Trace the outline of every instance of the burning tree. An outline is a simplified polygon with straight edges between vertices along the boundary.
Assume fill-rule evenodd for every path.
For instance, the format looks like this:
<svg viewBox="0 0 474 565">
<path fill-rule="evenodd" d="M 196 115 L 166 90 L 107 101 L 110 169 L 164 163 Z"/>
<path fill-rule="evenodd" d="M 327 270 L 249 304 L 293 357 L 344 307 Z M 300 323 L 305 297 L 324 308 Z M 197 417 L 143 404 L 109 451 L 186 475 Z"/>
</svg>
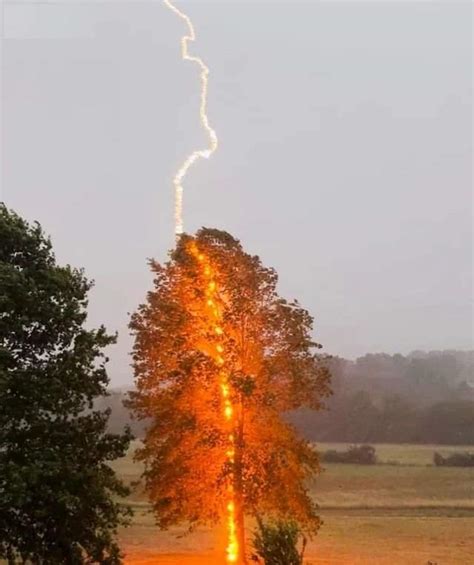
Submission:
<svg viewBox="0 0 474 565">
<path fill-rule="evenodd" d="M 321 358 L 315 352 L 320 346 L 311 339 L 312 317 L 296 302 L 288 302 L 277 295 L 277 272 L 263 266 L 259 258 L 245 253 L 239 242 L 225 232 L 202 228 L 195 237 L 182 236 L 168 263 L 162 266 L 152 260 L 151 267 L 155 274 L 154 289 L 132 318 L 130 326 L 135 336 L 134 363 L 137 389 L 130 398 L 136 416 L 150 420 L 143 446 L 136 456 L 145 462 L 145 482 L 159 526 L 163 528 L 182 522 L 188 522 L 191 528 L 198 524 L 218 522 L 225 516 L 228 534 L 227 561 L 245 563 L 244 515 L 269 516 L 294 519 L 310 533 L 318 530 L 320 522 L 306 487 L 307 482 L 319 469 L 317 454 L 281 416 L 301 406 L 320 408 L 322 399 L 330 394 L 328 373 Z"/>
</svg>

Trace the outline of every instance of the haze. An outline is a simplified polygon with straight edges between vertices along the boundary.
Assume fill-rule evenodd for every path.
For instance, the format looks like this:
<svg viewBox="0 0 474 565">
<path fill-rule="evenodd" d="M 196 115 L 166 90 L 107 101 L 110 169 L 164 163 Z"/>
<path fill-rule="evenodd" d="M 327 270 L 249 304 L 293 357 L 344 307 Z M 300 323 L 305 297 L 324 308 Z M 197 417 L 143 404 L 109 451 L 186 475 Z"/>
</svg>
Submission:
<svg viewBox="0 0 474 565">
<path fill-rule="evenodd" d="M 304 304 L 316 318 L 316 337 L 328 353 L 352 357 L 371 352 L 406 353 L 414 349 L 472 348 L 472 181 L 471 50 L 472 6 L 470 2 L 291 2 L 175 2 L 193 18 L 199 39 L 191 49 L 205 59 L 211 70 L 209 114 L 221 144 L 212 161 L 198 163 L 185 182 L 185 229 L 192 232 L 203 225 L 225 229 L 279 272 L 281 293 Z M 120 334 L 119 344 L 110 350 L 112 384 L 130 384 L 128 318 L 152 284 L 146 257 L 164 259 L 173 242 L 173 174 L 187 152 L 208 142 L 198 123 L 198 78 L 196 68 L 180 61 L 179 42 L 184 25 L 159 2 L 87 2 L 48 4 L 4 2 L 2 191 L 4 202 L 31 221 L 38 220 L 52 237 L 58 260 L 83 268 L 97 282 L 90 303 L 90 324 L 103 323 Z"/>
</svg>

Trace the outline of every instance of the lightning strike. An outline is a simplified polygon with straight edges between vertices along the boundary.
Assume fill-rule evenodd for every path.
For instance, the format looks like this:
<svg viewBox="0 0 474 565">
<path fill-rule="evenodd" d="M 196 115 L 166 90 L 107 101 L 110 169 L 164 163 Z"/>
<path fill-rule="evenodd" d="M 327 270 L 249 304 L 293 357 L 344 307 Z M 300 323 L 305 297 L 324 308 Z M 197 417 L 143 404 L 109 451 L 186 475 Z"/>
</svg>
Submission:
<svg viewBox="0 0 474 565">
<path fill-rule="evenodd" d="M 224 346 L 220 340 L 214 343 L 216 353 L 213 357 L 214 361 L 221 369 L 219 373 L 224 419 L 230 432 L 228 436 L 229 444 L 225 451 L 228 464 L 232 466 L 235 462 L 235 438 L 232 432 L 235 424 L 234 409 L 230 396 L 230 388 L 228 378 L 228 372 L 225 368 Z M 199 252 L 195 244 L 191 244 L 191 251 L 201 264 L 202 271 L 207 280 L 207 299 L 205 303 L 209 312 L 209 322 L 217 339 L 221 340 L 224 335 L 224 329 L 218 324 L 221 314 L 216 305 L 219 299 L 218 290 L 213 270 L 206 256 Z M 226 510 L 227 538 L 226 557 L 227 563 L 234 563 L 238 562 L 240 550 L 238 540 L 237 532 L 233 482 L 233 473 L 231 473 L 227 487 L 228 495 Z"/>
<path fill-rule="evenodd" d="M 183 232 L 183 182 L 191 166 L 200 158 L 209 159 L 211 155 L 215 152 L 218 146 L 218 139 L 215 131 L 210 125 L 207 113 L 207 105 L 209 74 L 209 69 L 201 58 L 189 54 L 188 41 L 195 41 L 196 37 L 194 26 L 190 18 L 180 10 L 169 0 L 163 0 L 165 5 L 179 17 L 184 20 L 188 29 L 188 33 L 181 38 L 182 56 L 183 60 L 195 63 L 200 67 L 201 88 L 200 95 L 200 107 L 199 111 L 201 123 L 209 138 L 209 145 L 207 149 L 195 150 L 188 156 L 176 174 L 173 181 L 175 189 L 175 233 L 178 238 Z"/>
</svg>

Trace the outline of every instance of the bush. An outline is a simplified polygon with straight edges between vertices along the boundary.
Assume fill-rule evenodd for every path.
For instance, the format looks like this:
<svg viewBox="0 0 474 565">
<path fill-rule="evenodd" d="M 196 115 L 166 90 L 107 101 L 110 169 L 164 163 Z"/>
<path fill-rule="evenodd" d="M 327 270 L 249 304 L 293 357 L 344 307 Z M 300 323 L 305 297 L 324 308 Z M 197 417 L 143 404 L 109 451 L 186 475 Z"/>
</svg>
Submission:
<svg viewBox="0 0 474 565">
<path fill-rule="evenodd" d="M 322 458 L 324 462 L 335 463 L 348 463 L 366 465 L 372 465 L 377 463 L 376 455 L 376 451 L 374 447 L 370 445 L 363 445 L 361 446 L 351 446 L 346 451 L 342 452 L 334 450 L 329 450 L 324 453 Z"/>
<path fill-rule="evenodd" d="M 267 565 L 302 565 L 304 552 L 306 545 L 306 539 L 297 523 L 292 521 L 287 522 L 279 520 L 265 523 L 258 519 L 258 528 L 254 533 L 253 546 L 256 554 L 251 558 L 255 561 Z M 301 541 L 301 549 L 297 548 Z"/>
<path fill-rule="evenodd" d="M 454 453 L 451 455 L 444 457 L 440 453 L 435 452 L 433 458 L 434 464 L 437 466 L 462 467 L 474 467 L 474 452 L 473 454 L 465 452 Z"/>
</svg>

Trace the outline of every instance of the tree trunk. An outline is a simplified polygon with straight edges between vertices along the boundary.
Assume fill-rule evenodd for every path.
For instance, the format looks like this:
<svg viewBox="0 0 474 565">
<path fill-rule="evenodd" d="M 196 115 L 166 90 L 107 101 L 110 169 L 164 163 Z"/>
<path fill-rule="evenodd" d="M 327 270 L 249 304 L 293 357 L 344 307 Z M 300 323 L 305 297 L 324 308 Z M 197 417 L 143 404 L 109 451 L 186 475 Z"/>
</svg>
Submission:
<svg viewBox="0 0 474 565">
<path fill-rule="evenodd" d="M 240 565 L 247 565 L 248 562 L 246 556 L 245 524 L 244 511 L 241 501 L 236 501 L 236 526 L 237 536 L 239 547 L 239 558 L 237 563 Z"/>
<path fill-rule="evenodd" d="M 238 418 L 235 434 L 235 452 L 234 475 L 234 494 L 235 514 L 237 538 L 239 546 L 239 558 L 237 563 L 240 565 L 247 565 L 245 531 L 245 513 L 243 491 L 243 436 L 244 426 L 243 407 L 242 402 L 239 403 Z"/>
</svg>

